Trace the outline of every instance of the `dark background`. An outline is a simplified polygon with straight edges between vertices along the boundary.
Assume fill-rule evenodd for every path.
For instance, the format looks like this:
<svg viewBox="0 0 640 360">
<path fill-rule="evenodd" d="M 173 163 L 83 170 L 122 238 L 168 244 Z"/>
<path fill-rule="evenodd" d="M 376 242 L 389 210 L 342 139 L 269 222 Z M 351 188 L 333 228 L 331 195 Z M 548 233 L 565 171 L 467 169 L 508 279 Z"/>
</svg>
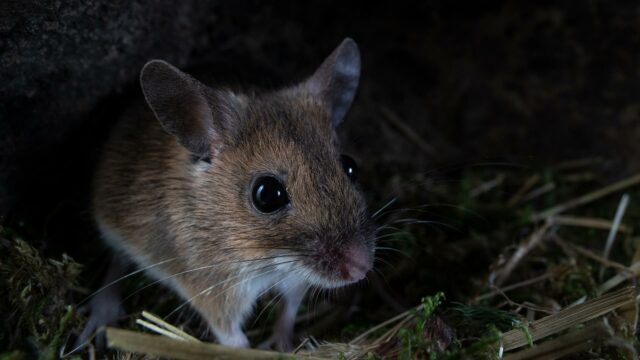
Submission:
<svg viewBox="0 0 640 360">
<path fill-rule="evenodd" d="M 127 103 L 138 95 L 137 78 L 140 68 L 148 59 L 161 58 L 183 68 L 197 69 L 218 81 L 259 85 L 267 88 L 294 82 L 309 74 L 344 37 L 353 37 L 362 49 L 363 79 L 353 109 L 340 131 L 350 151 L 361 163 L 363 184 L 373 204 L 387 197 L 396 185 L 386 180 L 392 177 L 440 174 L 455 179 L 457 169 L 491 162 L 524 168 L 552 165 L 565 160 L 597 156 L 605 159 L 611 176 L 617 178 L 640 169 L 638 154 L 640 134 L 640 57 L 640 5 L 634 2 L 587 1 L 547 2 L 485 2 L 473 5 L 443 1 L 402 2 L 212 1 L 5 1 L 0 4 L 0 213 L 5 223 L 49 240 L 46 246 L 82 258 L 97 244 L 91 225 L 87 196 L 97 152 L 109 129 Z M 420 139 L 411 142 L 392 118 L 399 120 Z"/>
</svg>

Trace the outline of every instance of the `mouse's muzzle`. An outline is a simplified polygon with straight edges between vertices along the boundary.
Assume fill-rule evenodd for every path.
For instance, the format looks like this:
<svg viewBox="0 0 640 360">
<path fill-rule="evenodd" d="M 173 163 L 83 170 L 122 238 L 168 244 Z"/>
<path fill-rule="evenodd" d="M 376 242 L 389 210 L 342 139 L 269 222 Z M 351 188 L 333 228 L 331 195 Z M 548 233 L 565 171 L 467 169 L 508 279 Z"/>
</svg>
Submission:
<svg viewBox="0 0 640 360">
<path fill-rule="evenodd" d="M 363 280 L 367 274 L 373 267 L 374 253 L 375 249 L 373 240 L 369 241 L 369 237 L 357 236 L 346 238 L 325 237 L 316 238 L 314 256 L 307 258 L 307 267 L 316 274 L 310 280 L 317 285 L 327 288 L 339 287 Z"/>
<path fill-rule="evenodd" d="M 347 247 L 344 251 L 343 259 L 339 265 L 339 274 L 342 279 L 349 282 L 356 282 L 365 278 L 367 273 L 372 269 L 373 259 L 373 254 L 367 247 L 359 244 L 354 244 Z"/>
</svg>

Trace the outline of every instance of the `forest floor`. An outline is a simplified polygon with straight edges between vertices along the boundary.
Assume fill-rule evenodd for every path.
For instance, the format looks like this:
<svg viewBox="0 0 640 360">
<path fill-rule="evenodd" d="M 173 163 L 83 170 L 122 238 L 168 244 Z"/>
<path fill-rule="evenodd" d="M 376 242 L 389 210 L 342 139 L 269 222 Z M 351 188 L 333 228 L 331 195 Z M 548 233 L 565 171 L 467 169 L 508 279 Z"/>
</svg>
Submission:
<svg viewBox="0 0 640 360">
<path fill-rule="evenodd" d="M 607 160 L 593 158 L 561 163 L 554 166 L 536 170 L 502 164 L 481 164 L 458 171 L 459 177 L 390 177 L 380 184 L 394 195 L 373 201 L 380 210 L 376 215 L 377 222 L 387 225 L 379 235 L 376 269 L 364 284 L 331 294 L 320 293 L 308 299 L 298 315 L 297 328 L 302 351 L 321 358 L 488 358 L 542 358 L 540 354 L 566 353 L 581 358 L 629 358 L 639 349 L 635 332 L 637 313 L 635 279 L 640 269 L 640 242 L 634 222 L 640 215 L 640 175 L 609 182 L 599 175 Z M 63 345 L 68 352 L 73 337 L 87 320 L 77 307 L 92 292 L 79 283 L 83 263 L 66 256 L 46 260 L 26 240 L 37 246 L 37 239 L 23 239 L 19 229 L 3 228 L 0 258 L 3 315 L 2 340 L 13 351 L 0 354 L 1 359 L 20 359 L 36 351 L 41 358 L 55 358 Z M 141 274 L 124 280 L 127 297 L 124 304 L 128 312 L 118 327 L 138 332 L 151 332 L 138 319 L 155 320 L 143 311 L 163 317 L 184 302 Z M 185 309 L 157 323 L 162 327 L 171 324 L 203 342 L 213 340 L 192 310 Z M 265 338 L 278 308 L 265 296 L 246 330 L 253 344 Z M 119 334 L 120 349 L 140 350 L 137 334 Z M 257 355 L 251 352 L 237 355 L 251 358 Z M 124 352 L 108 352 L 121 357 Z M 205 349 L 213 354 L 220 349 Z M 97 351 L 92 347 L 81 351 Z"/>
<path fill-rule="evenodd" d="M 321 358 L 351 358 L 539 359 L 563 355 L 575 359 L 637 359 L 637 277 L 640 267 L 640 162 L 637 154 L 640 135 L 640 95 L 638 5 L 598 1 L 574 3 L 503 2 L 465 7 L 446 2 L 341 4 L 293 1 L 255 2 L 213 2 L 203 14 L 207 21 L 189 53 L 174 54 L 188 65 L 249 84 L 270 87 L 303 79 L 346 35 L 355 39 L 362 51 L 362 82 L 349 117 L 338 130 L 348 153 L 358 160 L 362 185 L 380 230 L 376 266 L 364 283 L 333 293 L 317 292 L 303 303 L 296 326 L 299 354 Z M 111 73 L 135 73 L 128 84 L 120 83 L 89 112 L 77 118 L 78 129 L 65 129 L 64 143 L 43 145 L 55 129 L 42 122 L 45 117 L 62 129 L 70 124 L 66 116 L 31 114 L 33 101 L 54 102 L 48 96 L 20 97 L 13 119 L 28 151 L 15 158 L 21 172 L 8 191 L 16 199 L 0 213 L 0 336 L 0 360 L 35 358 L 54 359 L 68 351 L 87 320 L 81 308 L 99 286 L 110 256 L 99 244 L 86 199 L 98 145 L 127 102 L 136 95 L 137 63 L 130 59 L 128 69 L 111 68 L 92 79 L 80 74 L 75 93 L 88 94 L 85 88 L 105 84 Z M 114 348 L 104 352 L 90 345 L 68 358 L 103 357 L 129 359 L 146 358 L 127 351 L 150 352 L 141 346 L 151 341 L 159 357 L 176 357 L 176 352 L 192 350 L 204 356 L 224 353 L 225 349 L 193 341 L 212 342 L 213 338 L 194 311 L 185 307 L 170 315 L 184 301 L 140 273 L 123 281 L 126 313 L 117 326 L 130 332 L 110 332 Z M 48 69 L 37 82 L 64 99 L 63 105 L 78 102 L 57 86 L 71 70 L 89 70 L 91 61 L 80 56 L 104 45 L 98 41 L 60 54 L 59 68 L 42 58 L 44 70 L 54 66 L 60 78 L 51 77 Z M 271 297 L 263 298 L 245 329 L 253 345 L 266 338 L 278 309 Z M 280 358 L 279 353 L 234 352 L 234 357 Z M 149 322 L 166 330 L 149 341 Z M 69 40 L 66 28 L 46 34 Z M 134 53 L 136 61 L 146 61 L 147 54 Z M 33 115 L 32 122 L 23 121 L 25 113 Z M 132 45 L 131 51 L 146 49 Z M 84 66 L 67 66 L 78 61 Z"/>
</svg>

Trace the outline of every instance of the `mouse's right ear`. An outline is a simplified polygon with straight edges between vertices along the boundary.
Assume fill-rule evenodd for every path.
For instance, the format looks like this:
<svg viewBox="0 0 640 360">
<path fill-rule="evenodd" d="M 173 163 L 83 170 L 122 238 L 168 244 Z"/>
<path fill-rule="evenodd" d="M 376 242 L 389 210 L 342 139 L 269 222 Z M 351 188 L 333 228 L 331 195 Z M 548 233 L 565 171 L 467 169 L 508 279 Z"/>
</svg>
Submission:
<svg viewBox="0 0 640 360">
<path fill-rule="evenodd" d="M 358 47 L 352 38 L 346 38 L 324 61 L 312 76 L 304 82 L 304 86 L 313 94 L 320 97 L 327 107 L 328 112 L 330 116 L 331 124 L 335 129 L 343 120 L 355 97 L 359 81 L 361 65 Z"/>
<path fill-rule="evenodd" d="M 165 131 L 177 137 L 178 141 L 198 159 L 210 159 L 212 152 L 212 146 L 217 139 L 210 100 L 206 90 L 206 86 L 163 60 L 152 60 L 145 64 L 140 75 L 140 82 L 146 101 Z"/>
</svg>

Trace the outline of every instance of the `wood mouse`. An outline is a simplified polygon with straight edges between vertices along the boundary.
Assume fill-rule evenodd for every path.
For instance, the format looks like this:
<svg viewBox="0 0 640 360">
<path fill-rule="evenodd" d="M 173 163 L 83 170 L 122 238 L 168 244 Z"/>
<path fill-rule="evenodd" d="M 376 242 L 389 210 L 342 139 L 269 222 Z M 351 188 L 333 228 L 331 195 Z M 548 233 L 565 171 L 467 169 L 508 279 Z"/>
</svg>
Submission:
<svg viewBox="0 0 640 360">
<path fill-rule="evenodd" d="M 148 274 L 172 288 L 204 318 L 221 344 L 237 347 L 250 346 L 241 326 L 259 297 L 272 290 L 281 293 L 284 300 L 282 312 L 271 336 L 262 346 L 290 350 L 295 316 L 306 290 L 312 287 L 333 288 L 361 281 L 372 267 L 375 248 L 375 230 L 362 193 L 356 181 L 356 163 L 342 152 L 335 129 L 343 120 L 355 96 L 360 75 L 360 56 L 356 42 L 347 38 L 329 55 L 312 76 L 295 85 L 274 91 L 239 93 L 223 87 L 209 87 L 164 61 L 152 60 L 140 72 L 140 82 L 146 102 L 136 105 L 118 122 L 107 143 L 96 173 L 93 200 L 93 213 L 102 237 L 117 253 L 104 282 L 109 283 L 126 274 L 126 262 L 131 261 Z M 100 326 L 114 321 L 122 311 L 116 283 L 99 292 L 90 302 L 91 319 L 80 337 L 86 339 Z"/>
</svg>

